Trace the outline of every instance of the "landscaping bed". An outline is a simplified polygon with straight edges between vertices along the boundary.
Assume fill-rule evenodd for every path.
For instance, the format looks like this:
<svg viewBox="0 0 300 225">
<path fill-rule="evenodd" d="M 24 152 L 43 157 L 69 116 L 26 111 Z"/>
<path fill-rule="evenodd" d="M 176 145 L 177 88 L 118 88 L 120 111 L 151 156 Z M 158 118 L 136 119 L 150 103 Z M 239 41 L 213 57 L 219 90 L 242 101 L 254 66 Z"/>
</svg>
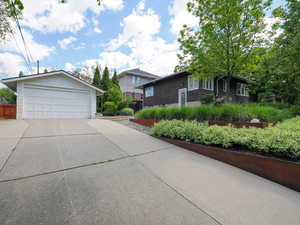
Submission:
<svg viewBox="0 0 300 225">
<path fill-rule="evenodd" d="M 206 123 L 201 123 L 194 121 L 183 121 L 179 120 L 161 121 L 153 126 L 153 134 L 156 136 L 165 137 L 187 141 L 189 142 L 225 148 L 244 149 L 248 151 L 264 155 L 270 155 L 274 157 L 296 161 L 300 159 L 300 117 L 296 117 L 285 121 L 279 124 L 262 129 L 256 128 L 241 128 L 239 129 L 228 126 L 210 126 Z"/>
<path fill-rule="evenodd" d="M 274 107 L 266 105 L 267 106 L 256 104 L 247 104 L 243 105 L 239 104 L 223 104 L 218 106 L 210 105 L 200 105 L 196 107 L 160 107 L 146 108 L 140 111 L 135 114 L 135 118 L 139 119 L 162 120 L 171 120 L 175 119 L 182 120 L 195 120 L 199 122 L 206 121 L 238 122 L 249 122 L 253 119 L 257 119 L 261 122 L 265 122 L 272 123 L 278 122 L 294 117 L 297 111 L 290 108 L 285 108 L 281 109 Z"/>
</svg>

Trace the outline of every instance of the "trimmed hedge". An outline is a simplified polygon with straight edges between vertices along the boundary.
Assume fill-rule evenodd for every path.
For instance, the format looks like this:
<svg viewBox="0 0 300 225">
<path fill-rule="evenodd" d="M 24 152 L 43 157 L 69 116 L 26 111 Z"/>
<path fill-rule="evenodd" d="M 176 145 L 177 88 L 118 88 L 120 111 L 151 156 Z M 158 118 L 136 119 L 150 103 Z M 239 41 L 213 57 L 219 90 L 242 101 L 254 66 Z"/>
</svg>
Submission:
<svg viewBox="0 0 300 225">
<path fill-rule="evenodd" d="M 131 108 L 125 107 L 127 108 L 123 108 L 121 111 L 120 110 L 118 114 L 120 115 L 133 116 L 134 114 L 134 110 Z"/>
<path fill-rule="evenodd" d="M 188 121 L 174 120 L 162 121 L 154 125 L 153 130 L 153 135 L 160 136 L 202 144 L 219 146 L 227 148 L 245 149 L 263 154 L 266 154 L 282 158 L 295 159 L 300 159 L 300 117 L 296 117 L 285 121 L 277 125 L 263 129 L 259 128 L 241 128 L 239 129 L 228 126 L 210 126 L 206 123 L 201 123 L 194 121 Z"/>
<path fill-rule="evenodd" d="M 160 107 L 146 108 L 136 113 L 135 117 L 144 119 L 167 120 L 177 119 L 182 120 L 191 120 L 204 121 L 211 120 L 216 121 L 239 122 L 245 122 L 255 118 L 261 121 L 266 122 L 275 122 L 284 120 L 290 118 L 294 116 L 290 110 L 286 109 L 280 109 L 270 106 L 264 106 L 256 104 L 247 104 L 243 105 L 237 104 L 224 104 L 215 106 L 211 105 L 203 105 L 205 104 L 195 107 Z"/>
<path fill-rule="evenodd" d="M 108 116 L 112 116 L 116 115 L 117 111 L 117 105 L 113 102 L 107 101 L 106 103 L 105 101 L 103 108 L 104 108 L 103 115 Z"/>
</svg>

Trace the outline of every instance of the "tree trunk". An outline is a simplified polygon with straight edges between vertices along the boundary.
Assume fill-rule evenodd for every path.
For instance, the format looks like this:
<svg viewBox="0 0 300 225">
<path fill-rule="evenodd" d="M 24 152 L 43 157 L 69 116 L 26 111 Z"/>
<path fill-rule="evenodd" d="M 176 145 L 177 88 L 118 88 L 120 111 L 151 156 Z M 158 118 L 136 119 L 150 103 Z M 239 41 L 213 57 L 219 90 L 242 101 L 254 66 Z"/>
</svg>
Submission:
<svg viewBox="0 0 300 225">
<path fill-rule="evenodd" d="M 231 77 L 232 79 L 231 75 L 228 75 L 227 79 L 226 80 L 227 84 L 226 97 L 226 102 L 229 102 L 230 100 L 231 94 L 230 96 L 231 92 L 230 85 L 231 81 Z"/>
</svg>

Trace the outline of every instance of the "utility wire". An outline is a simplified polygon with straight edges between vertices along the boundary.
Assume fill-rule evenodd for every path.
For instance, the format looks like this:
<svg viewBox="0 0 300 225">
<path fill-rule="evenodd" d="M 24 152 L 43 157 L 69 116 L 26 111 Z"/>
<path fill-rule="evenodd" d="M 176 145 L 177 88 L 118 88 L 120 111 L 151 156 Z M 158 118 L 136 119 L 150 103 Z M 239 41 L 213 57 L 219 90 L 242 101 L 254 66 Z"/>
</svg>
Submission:
<svg viewBox="0 0 300 225">
<path fill-rule="evenodd" d="M 17 48 L 19 51 L 25 63 L 26 68 L 29 74 L 31 72 L 30 65 L 27 60 L 23 53 L 22 49 L 21 49 L 15 36 L 14 37 L 14 33 L 11 33 L 11 35 L 15 41 Z"/>
<path fill-rule="evenodd" d="M 29 68 L 32 73 L 34 73 L 34 69 L 33 71 L 31 64 L 31 61 L 34 61 L 29 49 L 27 45 L 21 28 L 18 17 L 17 15 L 15 6 L 13 2 L 12 1 L 12 5 L 14 9 L 13 10 L 13 15 L 19 31 L 21 36 L 21 37 L 24 47 L 27 60 L 26 58 L 26 64 L 28 64 Z"/>
</svg>

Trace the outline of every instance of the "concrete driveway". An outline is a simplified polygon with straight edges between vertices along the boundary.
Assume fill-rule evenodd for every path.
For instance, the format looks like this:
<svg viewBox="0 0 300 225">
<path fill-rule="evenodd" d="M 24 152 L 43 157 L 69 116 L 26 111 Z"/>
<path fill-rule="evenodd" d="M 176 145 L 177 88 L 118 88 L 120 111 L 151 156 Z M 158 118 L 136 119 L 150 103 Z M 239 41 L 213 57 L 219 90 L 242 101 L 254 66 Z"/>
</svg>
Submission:
<svg viewBox="0 0 300 225">
<path fill-rule="evenodd" d="M 271 225 L 300 225 L 300 194 L 292 190 L 239 169 L 163 142 L 115 122 L 103 120 L 48 120 L 12 121 L 0 121 L 0 224 L 28 224 L 32 225 L 43 224 L 57 225 L 68 224 L 72 225 L 113 224 L 150 224 L 182 224 Z"/>
</svg>

